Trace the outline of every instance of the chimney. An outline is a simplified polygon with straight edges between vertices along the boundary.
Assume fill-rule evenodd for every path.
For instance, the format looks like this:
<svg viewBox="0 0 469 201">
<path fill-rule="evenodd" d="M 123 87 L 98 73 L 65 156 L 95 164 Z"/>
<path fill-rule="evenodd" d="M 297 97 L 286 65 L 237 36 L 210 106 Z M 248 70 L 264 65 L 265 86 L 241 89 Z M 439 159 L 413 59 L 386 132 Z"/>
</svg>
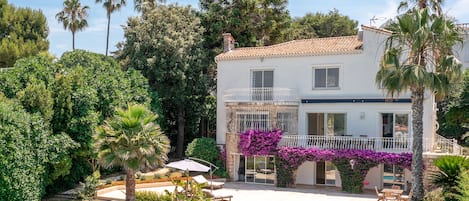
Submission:
<svg viewBox="0 0 469 201">
<path fill-rule="evenodd" d="M 363 41 L 363 31 L 359 31 L 358 33 L 358 37 L 357 35 L 359 41 Z"/>
<path fill-rule="evenodd" d="M 235 40 L 233 36 L 232 37 L 231 33 L 223 33 L 223 38 L 224 52 L 227 52 L 233 50 L 235 47 Z"/>
</svg>

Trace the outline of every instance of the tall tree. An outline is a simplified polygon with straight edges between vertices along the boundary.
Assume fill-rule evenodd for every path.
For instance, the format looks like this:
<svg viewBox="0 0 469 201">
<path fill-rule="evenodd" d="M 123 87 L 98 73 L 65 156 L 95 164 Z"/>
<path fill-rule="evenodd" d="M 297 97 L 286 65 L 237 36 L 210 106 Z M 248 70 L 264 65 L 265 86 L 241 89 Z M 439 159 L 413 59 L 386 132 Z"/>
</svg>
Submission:
<svg viewBox="0 0 469 201">
<path fill-rule="evenodd" d="M 333 9 L 326 14 L 322 13 L 314 13 L 316 14 L 309 13 L 302 17 L 296 18 L 292 20 L 292 25 L 290 30 L 289 39 L 306 39 L 316 37 L 331 37 L 344 36 L 355 35 L 358 31 L 357 27 L 358 21 L 350 19 L 350 18 L 339 13 L 338 9 Z"/>
<path fill-rule="evenodd" d="M 398 17 L 396 22 L 390 25 L 390 29 L 393 33 L 386 41 L 385 50 L 379 70 L 376 76 L 376 81 L 378 85 L 383 86 L 390 95 L 398 95 L 402 92 L 411 91 L 412 109 L 412 123 L 413 139 L 412 148 L 413 152 L 412 169 L 413 184 L 412 182 L 413 201 L 418 201 L 423 199 L 424 192 L 423 183 L 423 162 L 422 157 L 423 147 L 423 107 L 424 93 L 436 91 L 436 95 L 442 95 L 446 93 L 453 82 L 460 78 L 461 70 L 461 64 L 454 56 L 445 54 L 447 50 L 454 46 L 457 42 L 461 42 L 460 34 L 459 30 L 452 21 L 447 20 L 444 16 L 439 16 L 431 15 L 427 9 L 415 9 Z"/>
<path fill-rule="evenodd" d="M 205 98 L 209 92 L 209 83 L 212 79 L 209 74 L 209 68 L 207 55 L 203 45 L 203 36 L 204 30 L 194 10 L 189 7 L 182 7 L 175 5 L 160 5 L 151 11 L 143 12 L 141 17 L 129 19 L 127 26 L 124 28 L 126 41 L 122 45 L 122 50 L 119 57 L 125 64 L 126 68 L 135 68 L 141 71 L 148 79 L 153 91 L 159 97 L 153 100 L 162 106 L 159 108 L 160 124 L 164 132 L 172 139 L 176 139 L 176 151 L 178 156 L 182 157 L 184 149 L 184 144 L 191 140 L 197 130 L 200 117 L 201 108 L 205 103 Z"/>
<path fill-rule="evenodd" d="M 0 0 L 0 68 L 13 67 L 13 66 L 17 59 L 25 57 L 37 55 L 37 54 L 47 52 L 49 45 L 49 41 L 47 40 L 48 32 L 46 17 L 44 15 L 41 10 L 34 10 L 27 8 L 17 8 L 7 3 L 7 0 Z"/>
<path fill-rule="evenodd" d="M 210 49 L 217 47 L 221 47 L 222 41 L 221 34 L 227 32 L 232 33 L 241 47 L 254 46 L 271 45 L 285 41 L 285 39 L 290 22 L 290 17 L 287 8 L 288 0 L 246 0 L 238 1 L 222 0 L 218 1 L 210 0 L 201 0 L 200 3 L 202 11 L 202 18 L 204 26 L 207 30 L 206 40 L 212 44 L 209 45 Z"/>
<path fill-rule="evenodd" d="M 162 167 L 167 160 L 167 155 L 170 146 L 168 138 L 162 133 L 158 125 L 154 123 L 157 116 L 153 114 L 145 107 L 141 105 L 129 105 L 125 110 L 118 108 L 114 117 L 105 121 L 104 125 L 97 128 L 94 138 L 96 141 L 96 145 L 98 152 L 99 163 L 106 168 L 117 166 L 123 167 L 126 172 L 126 201 L 135 201 L 135 173 L 138 171 L 148 167 Z"/>
<path fill-rule="evenodd" d="M 110 28 L 111 14 L 116 11 L 119 11 L 121 7 L 126 5 L 126 1 L 124 0 L 96 0 L 96 3 L 103 3 L 103 6 L 106 10 L 107 20 L 108 18 L 107 25 L 106 46 L 105 54 L 106 56 L 108 55 L 109 39 Z"/>
<path fill-rule="evenodd" d="M 88 26 L 87 20 L 86 19 L 88 15 L 87 10 L 90 8 L 87 6 L 82 6 L 79 0 L 65 0 L 63 4 L 64 7 L 63 10 L 56 14 L 56 19 L 60 22 L 64 23 L 63 24 L 64 29 L 69 29 L 72 33 L 72 48 L 74 51 L 75 47 L 75 33 L 82 30 Z"/>
<path fill-rule="evenodd" d="M 398 8 L 398 11 L 406 11 L 413 8 L 417 7 L 421 9 L 427 8 L 431 11 L 438 15 L 442 15 L 443 13 L 441 6 L 443 3 L 444 5 L 445 0 L 403 0 L 400 4 Z"/>
</svg>

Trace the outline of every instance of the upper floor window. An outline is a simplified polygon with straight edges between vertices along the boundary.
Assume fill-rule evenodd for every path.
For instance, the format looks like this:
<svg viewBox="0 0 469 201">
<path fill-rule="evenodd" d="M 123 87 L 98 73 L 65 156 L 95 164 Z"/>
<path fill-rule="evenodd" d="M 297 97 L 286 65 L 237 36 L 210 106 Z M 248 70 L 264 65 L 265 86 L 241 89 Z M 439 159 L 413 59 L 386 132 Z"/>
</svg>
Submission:
<svg viewBox="0 0 469 201">
<path fill-rule="evenodd" d="M 251 99 L 254 101 L 268 101 L 273 100 L 273 71 L 271 70 L 257 70 L 252 72 Z"/>
<path fill-rule="evenodd" d="M 339 88 L 339 67 L 335 66 L 328 66 L 322 67 L 314 67 L 313 70 L 313 89 L 322 89 Z"/>
<path fill-rule="evenodd" d="M 252 71 L 252 88 L 272 88 L 273 86 L 273 70 L 254 70 L 256 71 Z"/>
</svg>

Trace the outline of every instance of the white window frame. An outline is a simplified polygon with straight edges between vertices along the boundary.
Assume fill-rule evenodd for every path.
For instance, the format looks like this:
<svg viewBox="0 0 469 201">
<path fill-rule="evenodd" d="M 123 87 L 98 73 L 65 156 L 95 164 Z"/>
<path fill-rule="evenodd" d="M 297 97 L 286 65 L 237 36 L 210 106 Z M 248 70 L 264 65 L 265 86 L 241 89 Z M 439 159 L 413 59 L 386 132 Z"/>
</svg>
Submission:
<svg viewBox="0 0 469 201">
<path fill-rule="evenodd" d="M 250 87 L 253 88 L 273 88 L 275 85 L 275 73 L 274 69 L 267 68 L 265 69 L 251 69 L 250 72 Z M 264 77 L 264 73 L 267 71 L 272 71 L 272 87 L 255 87 L 254 86 L 253 77 L 254 79 L 254 72 L 258 72 L 261 71 L 263 72 L 263 79 Z M 263 84 L 262 85 L 264 86 L 264 80 L 262 80 Z"/>
<path fill-rule="evenodd" d="M 342 68 L 340 64 L 327 64 L 323 65 L 314 65 L 312 68 L 312 89 L 315 90 L 338 90 L 341 88 L 342 78 Z M 338 85 L 335 87 L 327 87 L 327 70 L 330 69 L 336 69 L 334 68 L 338 69 Z M 316 87 L 315 84 L 316 84 L 315 75 L 317 69 L 326 69 L 326 86 L 324 87 Z"/>
<path fill-rule="evenodd" d="M 267 116 L 266 121 L 267 121 L 266 124 L 267 127 L 263 129 L 268 130 L 272 129 L 272 124 L 270 114 L 268 111 L 263 111 L 261 112 L 236 112 L 236 122 L 235 120 L 236 128 L 236 132 L 244 132 L 246 129 L 247 131 L 246 126 L 243 127 L 245 127 L 244 130 L 240 130 L 240 128 L 239 124 L 241 120 L 240 120 L 239 116 L 242 115 L 265 115 Z M 251 125 L 253 121 L 252 121 L 253 119 L 251 117 Z M 244 124 L 245 126 L 246 125 L 246 121 L 245 120 Z M 256 129 L 254 128 L 248 128 L 251 129 Z"/>
</svg>

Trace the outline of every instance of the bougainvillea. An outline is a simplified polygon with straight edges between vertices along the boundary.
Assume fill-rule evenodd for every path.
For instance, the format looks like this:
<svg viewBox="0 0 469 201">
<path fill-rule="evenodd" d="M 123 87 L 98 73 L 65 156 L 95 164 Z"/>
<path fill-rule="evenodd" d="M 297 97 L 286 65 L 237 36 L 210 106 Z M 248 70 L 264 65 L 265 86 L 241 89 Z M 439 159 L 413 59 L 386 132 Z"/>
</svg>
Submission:
<svg viewBox="0 0 469 201">
<path fill-rule="evenodd" d="M 299 147 L 282 147 L 278 149 L 276 162 L 278 171 L 277 176 L 277 185 L 280 187 L 286 187 L 294 185 L 295 173 L 298 167 L 305 161 L 331 161 L 337 168 L 341 176 L 342 186 L 342 190 L 351 193 L 358 193 L 362 192 L 363 182 L 370 168 L 377 166 L 379 164 L 384 164 L 395 165 L 410 169 L 411 167 L 412 153 L 396 153 L 378 152 L 370 150 L 352 150 L 348 149 L 338 150 L 330 150 L 314 148 L 307 149 Z M 353 168 L 349 161 L 353 160 Z"/>
<path fill-rule="evenodd" d="M 276 129 L 272 131 L 248 130 L 241 134 L 240 137 L 239 149 L 245 156 L 262 155 L 268 155 L 275 154 L 276 150 L 277 150 L 277 146 L 282 136 L 282 132 Z"/>
</svg>

